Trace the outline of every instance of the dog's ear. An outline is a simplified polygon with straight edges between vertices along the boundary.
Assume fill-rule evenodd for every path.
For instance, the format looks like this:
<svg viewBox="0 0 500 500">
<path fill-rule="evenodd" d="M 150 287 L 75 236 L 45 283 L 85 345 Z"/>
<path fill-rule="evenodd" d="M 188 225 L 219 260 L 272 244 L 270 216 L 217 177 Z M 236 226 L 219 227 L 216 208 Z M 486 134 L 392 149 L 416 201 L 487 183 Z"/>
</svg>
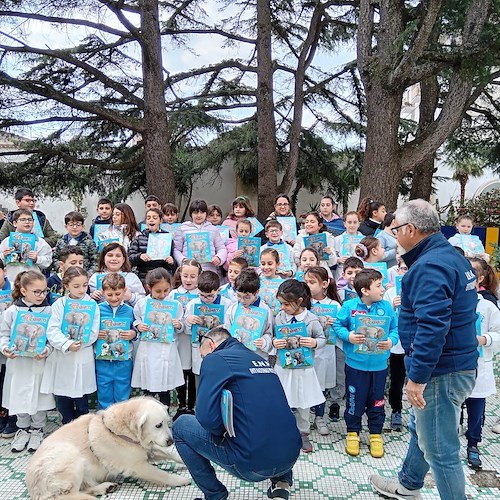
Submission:
<svg viewBox="0 0 500 500">
<path fill-rule="evenodd" d="M 140 442 L 142 440 L 144 428 L 148 418 L 148 414 L 146 411 L 142 411 L 138 417 L 135 422 L 136 426 L 136 430 L 135 428 L 137 438 Z"/>
</svg>

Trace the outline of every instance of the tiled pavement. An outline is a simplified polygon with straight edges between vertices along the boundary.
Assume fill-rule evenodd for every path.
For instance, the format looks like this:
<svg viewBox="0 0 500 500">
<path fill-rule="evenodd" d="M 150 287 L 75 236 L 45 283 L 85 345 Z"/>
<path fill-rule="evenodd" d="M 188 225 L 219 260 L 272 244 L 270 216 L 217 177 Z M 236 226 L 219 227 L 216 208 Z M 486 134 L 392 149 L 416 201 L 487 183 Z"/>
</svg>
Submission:
<svg viewBox="0 0 500 500">
<path fill-rule="evenodd" d="M 344 451 L 345 426 L 343 422 L 329 424 L 331 432 L 330 436 L 319 436 L 314 430 L 311 435 L 315 452 L 308 454 L 302 454 L 294 469 L 295 481 L 291 498 L 298 500 L 349 499 L 372 499 L 379 498 L 372 490 L 367 479 L 370 473 L 378 472 L 384 475 L 392 475 L 398 468 L 405 454 L 409 437 L 407 432 L 397 433 L 388 431 L 384 434 L 386 455 L 381 459 L 375 459 L 370 456 L 367 444 L 368 440 L 367 431 L 361 435 L 361 452 L 359 457 L 348 457 Z M 467 480 L 467 494 L 470 499 L 496 499 L 500 498 L 500 451 L 500 435 L 493 434 L 490 429 L 500 415 L 500 395 L 488 400 L 483 442 L 480 446 L 483 462 L 483 471 L 474 474 L 463 461 Z M 12 500 L 27 497 L 24 479 L 24 474 L 30 455 L 27 451 L 18 454 L 11 453 L 9 445 L 10 440 L 0 439 L 0 500 Z M 191 500 L 200 495 L 200 491 L 193 485 L 181 488 L 167 489 L 147 483 L 126 480 L 115 493 L 107 495 L 107 499 L 148 500 L 173 499 L 178 500 Z M 267 483 L 248 483 L 240 481 L 219 469 L 218 476 L 228 487 L 231 500 L 250 500 L 266 498 Z M 439 498 L 430 476 L 422 493 L 424 499 Z M 162 464 L 163 467 L 182 475 L 187 475 L 186 467 Z M 51 411 L 48 432 L 53 431 L 57 425 L 57 414 Z M 405 402 L 404 419 L 406 423 L 408 416 L 408 404 Z"/>
</svg>

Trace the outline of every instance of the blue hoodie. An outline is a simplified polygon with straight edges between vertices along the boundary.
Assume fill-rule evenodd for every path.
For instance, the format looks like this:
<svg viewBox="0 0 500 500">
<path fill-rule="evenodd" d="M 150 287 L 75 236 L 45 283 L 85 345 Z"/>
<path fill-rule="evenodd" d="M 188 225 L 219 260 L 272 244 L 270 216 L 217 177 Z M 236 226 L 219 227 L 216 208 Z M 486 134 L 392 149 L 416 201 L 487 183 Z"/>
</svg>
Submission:
<svg viewBox="0 0 500 500">
<path fill-rule="evenodd" d="M 441 233 L 434 233 L 423 240 L 402 257 L 409 269 L 402 279 L 401 307 L 399 317 L 399 332 L 402 345 L 406 353 L 405 362 L 408 378 L 416 383 L 427 383 L 430 378 L 463 370 L 476 370 L 478 356 L 475 326 L 476 318 L 477 293 L 475 286 L 476 278 L 469 262 L 453 248 Z"/>
<path fill-rule="evenodd" d="M 278 470 L 282 467 L 294 462 L 301 452 L 301 437 L 281 384 L 275 372 L 262 357 L 248 349 L 235 338 L 230 337 L 219 345 L 213 352 L 205 357 L 201 365 L 199 389 L 197 394 L 196 417 L 202 426 L 215 436 L 219 437 L 236 464 L 240 464 L 248 470 L 256 471 L 269 469 L 270 464 Z M 236 438 L 224 437 L 225 429 L 223 425 L 220 406 L 222 389 L 228 389 L 233 394 L 234 408 L 234 423 Z"/>
</svg>

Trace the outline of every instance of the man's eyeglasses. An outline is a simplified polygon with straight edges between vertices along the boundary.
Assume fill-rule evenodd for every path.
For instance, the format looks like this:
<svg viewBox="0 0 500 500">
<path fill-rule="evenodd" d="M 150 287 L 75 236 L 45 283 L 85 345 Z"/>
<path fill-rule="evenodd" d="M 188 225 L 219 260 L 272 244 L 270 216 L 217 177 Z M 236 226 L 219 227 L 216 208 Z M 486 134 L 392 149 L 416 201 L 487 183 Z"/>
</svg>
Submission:
<svg viewBox="0 0 500 500">
<path fill-rule="evenodd" d="M 405 223 L 400 225 L 399 225 L 393 228 L 391 228 L 392 233 L 396 236 L 398 235 L 398 230 L 403 227 L 409 224 L 410 223 Z"/>
<path fill-rule="evenodd" d="M 69 222 L 71 223 L 66 223 L 67 227 L 78 228 L 83 226 L 83 223 L 79 222 L 73 223 Z"/>
<path fill-rule="evenodd" d="M 16 220 L 19 222 L 32 222 L 35 220 L 32 218 L 20 218 Z"/>
<path fill-rule="evenodd" d="M 40 297 L 49 294 L 50 290 L 48 289 L 44 289 L 46 290 L 32 290 L 31 293 L 33 293 L 36 297 Z"/>
<path fill-rule="evenodd" d="M 203 339 L 208 339 L 214 342 L 214 340 L 209 336 L 201 334 L 198 334 L 198 342 L 201 346 Z"/>
</svg>

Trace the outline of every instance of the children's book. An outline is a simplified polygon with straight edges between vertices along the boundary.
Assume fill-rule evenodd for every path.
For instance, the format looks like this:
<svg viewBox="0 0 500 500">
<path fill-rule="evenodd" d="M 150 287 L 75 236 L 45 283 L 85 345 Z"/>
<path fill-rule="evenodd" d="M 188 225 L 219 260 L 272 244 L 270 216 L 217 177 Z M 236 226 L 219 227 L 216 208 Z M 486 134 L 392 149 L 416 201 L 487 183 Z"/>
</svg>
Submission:
<svg viewBox="0 0 500 500">
<path fill-rule="evenodd" d="M 43 229 L 42 228 L 37 214 L 34 210 L 32 214 L 34 222 L 33 229 L 33 233 L 38 237 L 43 239 L 44 237 Z"/>
<path fill-rule="evenodd" d="M 259 294 L 262 300 L 266 303 L 275 316 L 279 312 L 281 305 L 279 301 L 276 296 L 279 287 L 284 280 L 280 278 L 267 278 L 261 277 L 260 281 L 261 285 Z"/>
<path fill-rule="evenodd" d="M 304 282 L 304 278 L 305 272 L 300 269 L 298 269 L 296 273 L 295 278 L 297 281 Z"/>
<path fill-rule="evenodd" d="M 477 313 L 477 316 L 475 324 L 476 334 L 476 336 L 481 336 L 482 334 L 482 329 L 481 327 L 484 320 L 484 315 L 480 313 Z M 484 355 L 483 346 L 478 344 L 477 348 L 479 357 L 484 357 Z"/>
<path fill-rule="evenodd" d="M 12 301 L 11 290 L 0 290 L 0 313 L 4 312 L 9 306 L 10 305 Z"/>
<path fill-rule="evenodd" d="M 130 330 L 131 328 L 130 320 L 126 318 L 114 317 L 116 318 L 101 318 L 100 323 L 100 329 L 106 332 L 106 339 L 98 339 L 96 342 L 96 359 L 101 360 L 111 360 L 122 361 L 130 359 L 129 351 L 130 341 L 121 338 L 121 332 Z"/>
<path fill-rule="evenodd" d="M 358 295 L 356 291 L 352 289 L 346 287 L 345 289 L 344 287 L 344 300 L 349 300 L 353 299 L 358 298 Z"/>
<path fill-rule="evenodd" d="M 35 249 L 37 238 L 35 234 L 31 233 L 11 232 L 9 236 L 9 248 L 14 249 L 6 258 L 6 264 L 13 265 L 22 265 L 33 266 L 33 260 L 28 257 L 28 254 Z"/>
<path fill-rule="evenodd" d="M 96 281 L 96 290 L 101 290 L 102 288 L 102 284 L 103 280 L 107 275 L 109 273 L 95 273 Z M 117 274 L 119 274 L 125 278 L 126 274 L 127 273 L 121 272 Z"/>
<path fill-rule="evenodd" d="M 377 348 L 379 341 L 387 340 L 389 332 L 390 322 L 390 317 L 386 316 L 380 316 L 364 315 L 359 314 L 354 317 L 355 333 L 365 335 L 366 339 L 364 343 L 357 345 L 354 351 L 361 354 L 372 355 L 383 354 L 387 352 Z"/>
<path fill-rule="evenodd" d="M 141 333 L 140 339 L 146 341 L 164 343 L 174 343 L 174 327 L 172 322 L 177 316 L 178 303 L 171 301 L 163 301 L 147 298 L 144 316 L 144 323 L 149 326 L 149 330 Z"/>
<path fill-rule="evenodd" d="M 338 306 L 334 304 L 313 304 L 311 307 L 311 312 L 318 316 L 318 318 L 322 326 L 327 340 L 327 344 L 334 345 L 336 344 L 335 339 L 333 332 L 332 325 L 327 325 L 327 319 L 331 317 L 335 318 L 338 313 Z"/>
<path fill-rule="evenodd" d="M 365 237 L 362 235 L 353 235 L 344 233 L 342 236 L 342 244 L 340 254 L 341 257 L 350 257 L 355 255 L 355 248 L 361 241 Z"/>
<path fill-rule="evenodd" d="M 174 222 L 176 223 L 162 223 L 160 224 L 160 228 L 164 231 L 166 231 L 170 233 L 174 233 L 178 230 L 182 223 L 178 222 Z"/>
<path fill-rule="evenodd" d="M 235 437 L 234 420 L 233 408 L 234 406 L 232 393 L 228 389 L 223 389 L 221 395 L 221 413 L 224 426 L 227 432 L 228 437 Z"/>
<path fill-rule="evenodd" d="M 295 216 L 288 216 L 286 217 L 276 217 L 276 220 L 282 225 L 283 233 L 282 237 L 284 241 L 297 241 L 297 222 Z"/>
<path fill-rule="evenodd" d="M 249 349 L 255 351 L 256 349 L 254 341 L 260 338 L 264 329 L 266 323 L 268 311 L 265 309 L 252 306 L 248 307 L 244 307 L 240 304 L 238 304 L 230 331 L 231 335 L 237 339 Z"/>
<path fill-rule="evenodd" d="M 370 268 L 378 270 L 382 275 L 382 284 L 385 288 L 389 282 L 388 276 L 388 272 L 387 263 L 385 262 L 364 262 L 365 269 L 366 268 Z"/>
<path fill-rule="evenodd" d="M 88 344 L 89 342 L 96 309 L 97 305 L 95 301 L 79 300 L 74 300 L 68 298 L 65 303 L 61 328 L 62 333 L 72 340 L 79 341 L 83 344 Z"/>
<path fill-rule="evenodd" d="M 94 235 L 93 239 L 97 246 L 99 246 L 99 241 L 100 243 L 102 233 L 106 232 L 109 228 L 109 225 L 105 224 L 95 224 L 94 227 Z"/>
<path fill-rule="evenodd" d="M 47 338 L 46 333 L 50 314 L 38 313 L 28 311 L 24 312 L 18 311 L 13 329 L 13 331 L 8 348 L 12 352 L 19 356 L 32 357 L 43 352 L 47 342 Z"/>
<path fill-rule="evenodd" d="M 203 321 L 203 325 L 193 324 L 191 328 L 192 336 L 192 343 L 198 344 L 198 335 L 206 335 L 211 329 L 221 325 L 224 323 L 224 306 L 221 304 L 207 304 L 201 303 L 194 305 L 193 314 L 198 317 Z"/>
<path fill-rule="evenodd" d="M 402 279 L 404 275 L 396 275 L 395 278 L 395 282 L 396 294 L 397 296 L 401 296 L 401 285 Z"/>
<path fill-rule="evenodd" d="M 460 246 L 465 252 L 466 256 L 477 257 L 481 257 L 485 252 L 484 247 L 479 237 L 475 235 L 470 235 L 458 234 L 460 241 Z"/>
<path fill-rule="evenodd" d="M 225 245 L 228 241 L 230 236 L 230 230 L 229 226 L 221 225 L 216 225 L 218 226 L 214 226 L 217 228 L 224 243 Z"/>
<path fill-rule="evenodd" d="M 275 330 L 276 338 L 281 339 L 287 339 L 286 347 L 278 350 L 278 355 L 282 368 L 287 369 L 299 369 L 313 367 L 313 357 L 311 348 L 300 346 L 300 337 L 308 337 L 306 326 L 303 322 L 294 323 L 275 326 Z"/>
<path fill-rule="evenodd" d="M 104 247 L 112 243 L 117 242 L 119 243 L 120 242 L 120 238 L 116 237 L 111 237 L 107 238 L 100 238 L 97 244 L 98 250 L 100 253 Z"/>
<path fill-rule="evenodd" d="M 310 248 L 314 249 L 319 254 L 320 260 L 324 260 L 329 261 L 329 255 L 323 250 L 328 246 L 327 241 L 327 232 L 323 232 L 317 234 L 306 236 L 304 238 L 304 244 L 306 248 Z"/>
<path fill-rule="evenodd" d="M 253 217 L 246 217 L 248 218 L 246 219 L 250 221 L 252 227 L 251 231 L 250 236 L 254 236 L 259 233 L 264 229 L 264 226 L 259 222 L 257 218 Z"/>
<path fill-rule="evenodd" d="M 243 250 L 243 254 L 242 257 L 246 259 L 249 267 L 259 267 L 260 263 L 260 256 L 261 238 L 257 237 L 243 237 L 239 236 L 238 239 L 238 250 Z"/>
<path fill-rule="evenodd" d="M 278 272 L 284 272 L 292 270 L 292 264 L 286 247 L 284 243 L 279 243 L 281 244 L 276 244 L 270 247 L 278 252 L 280 264 L 279 262 Z"/>
<path fill-rule="evenodd" d="M 193 259 L 197 260 L 201 264 L 206 263 L 210 263 L 213 257 L 211 253 L 211 249 L 210 234 L 208 231 L 203 231 L 201 232 L 195 232 L 186 234 L 187 254 L 187 259 Z"/>
<path fill-rule="evenodd" d="M 148 237 L 148 241 L 146 253 L 152 260 L 164 260 L 171 255 L 172 239 L 172 233 L 149 233 Z"/>
<path fill-rule="evenodd" d="M 193 293 L 181 293 L 177 292 L 175 293 L 174 294 L 174 299 L 177 300 L 185 309 L 185 307 L 189 301 L 198 297 L 198 295 Z"/>
</svg>

